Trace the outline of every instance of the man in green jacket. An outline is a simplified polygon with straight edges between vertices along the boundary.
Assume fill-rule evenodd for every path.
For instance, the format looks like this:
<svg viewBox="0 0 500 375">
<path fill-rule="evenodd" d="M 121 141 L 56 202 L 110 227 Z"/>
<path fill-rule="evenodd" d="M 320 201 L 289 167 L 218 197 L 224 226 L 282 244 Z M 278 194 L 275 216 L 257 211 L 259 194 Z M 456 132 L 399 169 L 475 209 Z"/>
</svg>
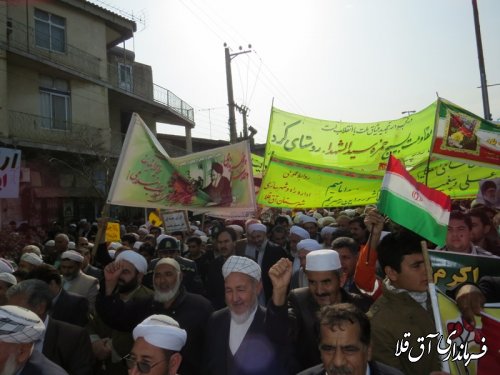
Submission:
<svg viewBox="0 0 500 375">
<path fill-rule="evenodd" d="M 428 282 L 419 237 L 408 231 L 403 231 L 396 235 L 388 234 L 377 247 L 379 262 L 386 275 L 383 285 L 383 294 L 373 304 L 368 313 L 371 320 L 372 334 L 373 359 L 399 369 L 407 375 L 417 375 L 428 374 L 441 369 L 441 364 L 436 347 L 438 338 L 436 332 L 430 300 L 427 292 Z M 424 345 L 426 350 L 421 350 L 421 343 L 416 340 L 421 337 L 425 338 Z M 426 336 L 430 334 L 434 334 L 434 340 Z M 430 354 L 427 349 L 431 345 Z"/>
</svg>

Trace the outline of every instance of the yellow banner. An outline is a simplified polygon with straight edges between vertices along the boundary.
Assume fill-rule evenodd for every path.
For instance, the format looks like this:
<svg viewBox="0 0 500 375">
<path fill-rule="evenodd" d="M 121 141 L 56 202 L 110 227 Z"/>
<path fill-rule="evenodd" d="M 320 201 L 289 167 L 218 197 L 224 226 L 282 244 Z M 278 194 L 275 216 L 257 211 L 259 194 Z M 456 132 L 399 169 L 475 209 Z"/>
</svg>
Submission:
<svg viewBox="0 0 500 375">
<path fill-rule="evenodd" d="M 429 154 L 431 146 L 435 118 L 436 102 L 422 110 L 412 115 L 395 120 L 370 123 L 356 123 L 337 121 L 328 121 L 298 115 L 273 108 L 271 116 L 266 149 L 266 166 L 271 155 L 307 164 L 322 166 L 349 168 L 355 167 L 359 171 L 372 172 L 384 168 L 380 165 L 387 162 L 390 153 L 403 161 L 408 168 L 416 165 L 425 160 Z"/>
</svg>

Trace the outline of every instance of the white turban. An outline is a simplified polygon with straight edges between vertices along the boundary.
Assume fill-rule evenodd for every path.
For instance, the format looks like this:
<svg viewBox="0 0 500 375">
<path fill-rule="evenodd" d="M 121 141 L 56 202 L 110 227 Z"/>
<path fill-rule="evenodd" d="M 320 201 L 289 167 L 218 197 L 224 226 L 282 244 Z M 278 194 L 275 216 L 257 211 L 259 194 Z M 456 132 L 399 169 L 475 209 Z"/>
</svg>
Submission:
<svg viewBox="0 0 500 375">
<path fill-rule="evenodd" d="M 163 264 L 167 264 L 173 267 L 179 272 L 181 271 L 179 263 L 174 259 L 172 258 L 162 258 L 157 262 L 155 266 L 155 271 L 158 266 Z"/>
<path fill-rule="evenodd" d="M 329 234 L 333 234 L 336 230 L 336 228 L 334 227 L 326 226 L 322 228 L 320 234 L 322 238 L 324 238 Z"/>
<path fill-rule="evenodd" d="M 34 253 L 40 256 L 41 256 L 41 251 L 39 247 L 35 245 L 26 245 L 22 250 L 22 252 L 29 252 Z"/>
<path fill-rule="evenodd" d="M 12 274 L 7 272 L 1 272 L 0 275 L 0 281 L 2 281 L 11 285 L 17 285 L 17 281 L 16 277 Z"/>
<path fill-rule="evenodd" d="M 76 249 L 76 245 L 75 242 L 71 241 L 69 242 L 68 243 L 68 247 L 66 247 L 70 250 L 74 250 Z"/>
<path fill-rule="evenodd" d="M 45 331 L 45 326 L 41 319 L 36 314 L 29 310 L 18 306 L 7 305 L 3 306 L 0 306 L 0 342 L 11 343 L 31 343 L 40 339 Z"/>
<path fill-rule="evenodd" d="M 326 216 L 324 217 L 319 219 L 318 221 L 318 225 L 321 227 L 325 227 L 331 224 L 336 224 L 336 219 L 330 216 Z"/>
<path fill-rule="evenodd" d="M 339 270 L 341 267 L 340 259 L 337 251 L 324 249 L 322 250 L 313 251 L 307 254 L 306 259 L 306 271 L 330 271 Z"/>
<path fill-rule="evenodd" d="M 53 240 L 49 240 L 43 245 L 47 247 L 51 247 L 55 246 L 55 241 Z"/>
<path fill-rule="evenodd" d="M 248 234 L 251 234 L 256 231 L 261 231 L 265 233 L 267 233 L 267 228 L 264 224 L 258 223 L 253 223 L 248 226 Z"/>
<path fill-rule="evenodd" d="M 205 232 L 202 231 L 197 229 L 197 230 L 194 231 L 193 235 L 196 236 L 200 237 L 206 235 Z"/>
<path fill-rule="evenodd" d="M 229 274 L 235 272 L 243 273 L 248 275 L 260 282 L 261 276 L 261 268 L 256 262 L 251 259 L 246 257 L 236 256 L 232 256 L 227 259 L 222 268 L 222 273 L 225 280 Z"/>
<path fill-rule="evenodd" d="M 14 273 L 14 270 L 10 262 L 7 260 L 3 258 L 0 258 L 0 272 Z"/>
<path fill-rule="evenodd" d="M 317 219 L 313 217 L 306 215 L 302 215 L 300 219 L 300 223 L 302 224 L 309 223 L 313 223 L 317 224 Z"/>
<path fill-rule="evenodd" d="M 303 239 L 309 239 L 310 237 L 310 233 L 303 228 L 295 225 L 290 228 L 290 234 L 294 234 L 298 236 Z"/>
<path fill-rule="evenodd" d="M 84 257 L 76 251 L 74 250 L 69 250 L 64 252 L 63 251 L 61 258 L 62 260 L 67 259 L 80 263 L 82 263 L 84 259 Z"/>
<path fill-rule="evenodd" d="M 132 250 L 127 250 L 120 252 L 117 257 L 116 255 L 115 261 L 124 260 L 130 262 L 136 269 L 139 273 L 145 274 L 147 271 L 147 267 L 148 267 L 146 259 L 143 256 L 136 252 Z"/>
<path fill-rule="evenodd" d="M 122 244 L 118 242 L 111 242 L 108 247 L 108 250 L 116 250 L 120 248 L 121 246 L 122 248 Z"/>
<path fill-rule="evenodd" d="M 117 250 L 108 250 L 108 253 L 111 258 L 114 259 L 116 251 Z"/>
<path fill-rule="evenodd" d="M 156 347 L 168 350 L 176 351 L 180 351 L 185 344 L 187 339 L 187 334 L 185 330 L 180 328 L 178 322 L 166 315 L 152 315 L 147 318 L 133 330 L 133 336 L 134 340 L 140 337 L 144 338 L 145 341 Z"/>
<path fill-rule="evenodd" d="M 303 239 L 297 243 L 297 250 L 300 251 L 300 250 L 313 251 L 322 249 L 322 245 L 317 242 L 316 240 L 312 239 Z"/>
<path fill-rule="evenodd" d="M 37 266 L 43 263 L 43 259 L 41 257 L 34 253 L 26 253 L 22 255 L 20 259 L 22 261 L 24 261 L 32 265 Z"/>
<path fill-rule="evenodd" d="M 135 243 L 134 241 L 133 249 L 138 250 L 139 250 L 142 245 L 145 242 L 137 241 Z"/>
</svg>

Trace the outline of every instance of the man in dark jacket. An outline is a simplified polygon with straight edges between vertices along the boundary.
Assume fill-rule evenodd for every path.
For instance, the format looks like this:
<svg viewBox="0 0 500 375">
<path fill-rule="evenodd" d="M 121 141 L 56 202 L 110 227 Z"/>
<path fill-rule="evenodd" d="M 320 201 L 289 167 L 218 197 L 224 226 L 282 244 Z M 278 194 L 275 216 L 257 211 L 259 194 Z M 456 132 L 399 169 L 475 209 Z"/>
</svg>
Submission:
<svg viewBox="0 0 500 375">
<path fill-rule="evenodd" d="M 201 363 L 203 340 L 208 319 L 213 310 L 209 301 L 200 295 L 187 292 L 181 287 L 182 273 L 178 262 L 171 258 L 164 258 L 159 260 L 155 267 L 153 280 L 155 293 L 153 297 L 141 300 L 124 302 L 113 293 L 121 274 L 123 267 L 122 261 L 116 261 L 107 265 L 104 270 L 105 286 L 98 296 L 96 303 L 96 309 L 103 322 L 115 329 L 129 332 L 147 317 L 156 314 L 164 314 L 173 317 L 187 333 L 187 342 L 181 352 L 183 360 L 178 373 L 185 375 L 199 375 L 201 371 Z"/>
<path fill-rule="evenodd" d="M 286 295 L 291 276 L 292 265 L 289 259 L 282 258 L 268 271 L 273 285 L 273 295 L 266 309 L 258 304 L 258 296 L 262 288 L 261 279 L 261 270 L 257 263 L 247 257 L 231 256 L 224 264 L 222 269 L 225 285 L 227 307 L 212 314 L 208 323 L 204 355 L 204 374 L 211 375 L 250 375 L 267 374 L 280 375 L 289 373 L 288 326 L 286 303 Z"/>
<path fill-rule="evenodd" d="M 340 374 L 363 375 L 367 374 L 374 375 L 402 375 L 402 372 L 392 367 L 371 360 L 371 335 L 369 318 L 359 309 L 352 304 L 342 303 L 334 305 L 326 305 L 321 309 L 320 318 L 320 348 L 322 364 L 303 371 L 297 375 L 327 375 Z"/>
</svg>

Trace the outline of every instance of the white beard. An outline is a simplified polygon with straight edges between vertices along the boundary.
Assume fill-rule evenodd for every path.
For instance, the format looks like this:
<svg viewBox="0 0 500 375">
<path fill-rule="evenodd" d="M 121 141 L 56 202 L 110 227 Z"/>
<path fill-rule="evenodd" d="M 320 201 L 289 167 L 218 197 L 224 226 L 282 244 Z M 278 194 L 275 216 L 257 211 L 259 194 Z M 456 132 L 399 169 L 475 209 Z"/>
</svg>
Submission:
<svg viewBox="0 0 500 375">
<path fill-rule="evenodd" d="M 8 358 L 4 365 L 3 369 L 0 374 L 1 375 L 14 375 L 17 371 L 17 369 L 16 358 L 14 354 L 10 354 Z"/>
<path fill-rule="evenodd" d="M 246 311 L 240 314 L 237 314 L 230 310 L 231 318 L 234 322 L 238 324 L 242 324 L 246 322 L 254 311 L 257 304 L 257 300 L 256 298 L 255 302 L 251 308 L 250 308 Z"/>
<path fill-rule="evenodd" d="M 163 303 L 168 302 L 175 298 L 177 294 L 180 287 L 181 281 L 180 277 L 178 277 L 176 283 L 170 291 L 166 292 L 162 292 L 158 290 L 157 291 L 155 286 L 154 296 L 154 300 L 158 302 Z"/>
</svg>

